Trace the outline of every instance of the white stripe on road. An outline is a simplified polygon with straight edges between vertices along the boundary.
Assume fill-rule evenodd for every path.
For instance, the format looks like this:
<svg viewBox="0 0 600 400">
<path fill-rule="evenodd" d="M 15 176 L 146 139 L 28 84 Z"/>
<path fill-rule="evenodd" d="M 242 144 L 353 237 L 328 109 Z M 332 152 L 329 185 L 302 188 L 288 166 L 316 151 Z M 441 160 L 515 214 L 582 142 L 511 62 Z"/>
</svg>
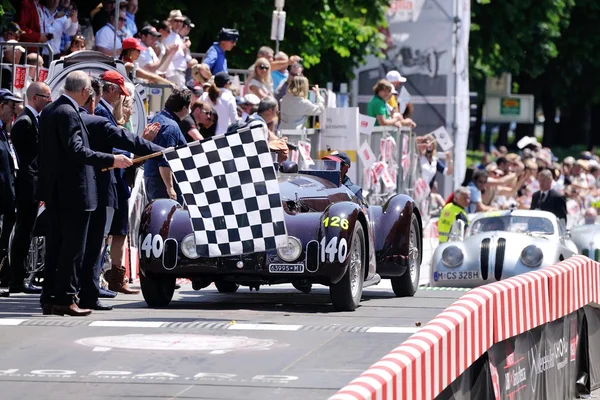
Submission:
<svg viewBox="0 0 600 400">
<path fill-rule="evenodd" d="M 267 324 L 243 324 L 245 323 L 237 324 L 237 323 L 229 326 L 228 329 L 231 330 L 252 330 L 275 331 L 296 331 L 302 328 L 304 325 L 289 325 Z"/>
<path fill-rule="evenodd" d="M 90 327 L 113 327 L 136 328 L 160 328 L 165 322 L 153 321 L 95 321 L 89 324 Z"/>
<path fill-rule="evenodd" d="M 104 347 L 96 346 L 98 347 L 94 347 L 92 351 L 95 352 L 106 352 L 111 350 L 111 348 L 109 347 Z"/>
<path fill-rule="evenodd" d="M 415 327 L 370 327 L 364 332 L 369 333 L 415 333 L 421 328 Z"/>
<path fill-rule="evenodd" d="M 0 326 L 15 326 L 19 325 L 24 322 L 28 321 L 28 319 L 15 319 L 3 318 L 1 319 L 0 320 Z"/>
</svg>

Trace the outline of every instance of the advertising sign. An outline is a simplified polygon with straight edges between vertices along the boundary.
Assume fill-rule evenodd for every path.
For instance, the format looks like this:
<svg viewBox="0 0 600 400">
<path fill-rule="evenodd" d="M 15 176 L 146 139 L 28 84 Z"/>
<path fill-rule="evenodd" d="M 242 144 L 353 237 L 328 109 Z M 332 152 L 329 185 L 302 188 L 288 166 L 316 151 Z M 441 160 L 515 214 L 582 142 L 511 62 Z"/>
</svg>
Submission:
<svg viewBox="0 0 600 400">
<path fill-rule="evenodd" d="M 319 159 L 326 155 L 328 155 L 333 151 L 345 152 L 349 157 L 352 163 L 357 162 L 357 152 L 359 148 L 359 112 L 356 106 L 351 108 L 326 108 L 324 115 L 324 124 L 320 137 L 320 142 L 318 148 L 318 155 Z M 347 174 L 353 182 L 357 181 L 358 168 L 350 168 Z"/>
</svg>

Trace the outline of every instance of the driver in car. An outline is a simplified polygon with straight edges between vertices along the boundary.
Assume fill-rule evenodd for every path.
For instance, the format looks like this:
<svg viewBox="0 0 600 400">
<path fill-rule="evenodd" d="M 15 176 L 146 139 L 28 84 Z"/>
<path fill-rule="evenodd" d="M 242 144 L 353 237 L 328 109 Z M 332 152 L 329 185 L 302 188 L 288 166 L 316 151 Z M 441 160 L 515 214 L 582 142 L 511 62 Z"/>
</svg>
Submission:
<svg viewBox="0 0 600 400">
<path fill-rule="evenodd" d="M 329 160 L 341 163 L 340 171 L 341 175 L 341 183 L 347 187 L 351 191 L 356 195 L 359 200 L 363 201 L 363 196 L 361 187 L 353 183 L 347 175 L 347 173 L 351 165 L 351 161 L 349 157 L 346 153 L 342 152 L 334 151 L 330 155 L 322 157 L 322 160 Z"/>
</svg>

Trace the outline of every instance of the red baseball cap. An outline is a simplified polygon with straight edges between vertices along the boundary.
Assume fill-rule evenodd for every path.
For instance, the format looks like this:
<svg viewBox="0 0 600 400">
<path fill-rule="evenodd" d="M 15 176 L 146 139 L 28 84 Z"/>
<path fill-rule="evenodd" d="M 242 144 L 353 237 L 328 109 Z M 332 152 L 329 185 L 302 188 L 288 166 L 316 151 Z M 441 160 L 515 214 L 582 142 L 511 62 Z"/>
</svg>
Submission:
<svg viewBox="0 0 600 400">
<path fill-rule="evenodd" d="M 142 44 L 138 39 L 131 37 L 123 40 L 122 44 L 122 48 L 123 50 L 130 49 L 135 49 L 140 51 L 144 51 L 148 48 Z"/>
<path fill-rule="evenodd" d="M 103 73 L 100 77 L 100 79 L 118 85 L 121 90 L 122 93 L 126 96 L 130 96 L 130 95 L 125 85 L 124 78 L 119 72 L 112 70 L 108 70 Z"/>
</svg>

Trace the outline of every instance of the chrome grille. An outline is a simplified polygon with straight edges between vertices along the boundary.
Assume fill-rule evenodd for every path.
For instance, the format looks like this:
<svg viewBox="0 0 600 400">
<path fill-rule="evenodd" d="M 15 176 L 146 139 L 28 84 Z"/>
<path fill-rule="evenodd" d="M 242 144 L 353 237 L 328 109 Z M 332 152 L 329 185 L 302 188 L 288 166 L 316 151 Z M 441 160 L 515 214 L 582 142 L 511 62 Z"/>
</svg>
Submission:
<svg viewBox="0 0 600 400">
<path fill-rule="evenodd" d="M 495 262 L 494 276 L 497 281 L 501 280 L 505 255 L 506 243 L 506 239 L 500 238 L 497 243 Z"/>
<path fill-rule="evenodd" d="M 480 261 L 480 265 L 482 277 L 483 281 L 488 279 L 490 248 L 490 239 L 488 238 L 481 241 Z"/>
</svg>

